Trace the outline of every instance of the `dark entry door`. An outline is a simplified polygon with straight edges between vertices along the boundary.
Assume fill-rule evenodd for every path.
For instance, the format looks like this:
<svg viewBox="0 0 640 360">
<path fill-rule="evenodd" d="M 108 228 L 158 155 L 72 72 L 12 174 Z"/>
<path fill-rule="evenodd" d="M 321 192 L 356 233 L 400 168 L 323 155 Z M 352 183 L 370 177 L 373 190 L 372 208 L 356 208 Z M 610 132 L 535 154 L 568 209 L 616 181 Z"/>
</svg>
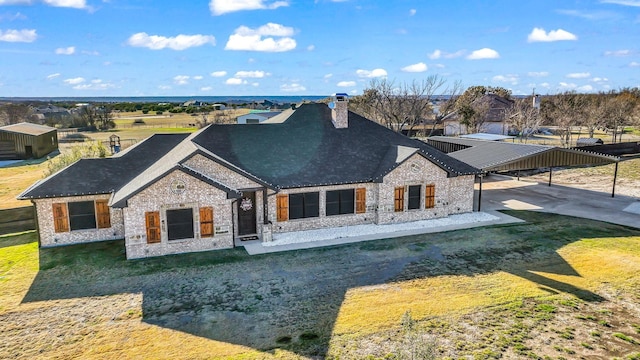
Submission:
<svg viewBox="0 0 640 360">
<path fill-rule="evenodd" d="M 255 192 L 243 192 L 242 198 L 237 202 L 238 212 L 238 232 L 239 236 L 248 235 L 257 233 L 256 228 L 256 215 Z"/>
<path fill-rule="evenodd" d="M 27 158 L 31 158 L 33 157 L 33 153 L 32 146 L 25 146 L 25 157 Z"/>
</svg>

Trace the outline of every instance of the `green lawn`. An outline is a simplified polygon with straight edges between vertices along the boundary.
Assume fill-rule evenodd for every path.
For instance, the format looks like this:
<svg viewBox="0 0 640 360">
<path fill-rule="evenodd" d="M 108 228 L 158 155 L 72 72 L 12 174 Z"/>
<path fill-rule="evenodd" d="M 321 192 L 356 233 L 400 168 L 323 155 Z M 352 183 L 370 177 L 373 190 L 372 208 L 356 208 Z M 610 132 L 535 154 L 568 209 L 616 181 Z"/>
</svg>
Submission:
<svg viewBox="0 0 640 360">
<path fill-rule="evenodd" d="M 351 359 L 401 358 L 409 348 L 427 358 L 576 358 L 583 357 L 622 358 L 640 353 L 640 316 L 634 309 L 640 301 L 640 231 L 612 224 L 548 214 L 514 211 L 509 214 L 527 220 L 525 224 L 489 227 L 250 257 L 241 248 L 132 261 L 125 260 L 122 241 L 89 244 L 37 250 L 35 232 L 0 238 L 0 358 L 161 358 L 282 359 L 316 358 Z"/>
</svg>

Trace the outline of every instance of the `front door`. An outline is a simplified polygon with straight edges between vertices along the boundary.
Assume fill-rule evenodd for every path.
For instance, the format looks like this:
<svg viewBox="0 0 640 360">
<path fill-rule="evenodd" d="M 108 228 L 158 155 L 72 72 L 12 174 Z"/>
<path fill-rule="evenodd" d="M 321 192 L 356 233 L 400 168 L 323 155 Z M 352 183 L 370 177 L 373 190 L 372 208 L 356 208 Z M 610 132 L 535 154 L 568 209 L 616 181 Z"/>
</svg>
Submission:
<svg viewBox="0 0 640 360">
<path fill-rule="evenodd" d="M 238 206 L 238 235 L 241 236 L 248 235 L 252 235 L 257 233 L 256 228 L 256 215 L 255 192 L 243 192 L 242 198 L 237 202 Z"/>
</svg>

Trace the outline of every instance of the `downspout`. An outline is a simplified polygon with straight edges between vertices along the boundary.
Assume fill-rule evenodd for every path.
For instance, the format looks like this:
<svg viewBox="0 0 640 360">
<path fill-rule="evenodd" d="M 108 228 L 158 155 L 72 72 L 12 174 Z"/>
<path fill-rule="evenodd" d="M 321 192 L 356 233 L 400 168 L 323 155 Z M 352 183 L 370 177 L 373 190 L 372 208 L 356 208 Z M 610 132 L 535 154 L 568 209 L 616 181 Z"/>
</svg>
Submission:
<svg viewBox="0 0 640 360">
<path fill-rule="evenodd" d="M 611 198 L 615 197 L 615 192 L 616 182 L 618 170 L 618 166 L 619 162 L 616 162 L 615 165 L 614 175 L 612 191 Z"/>
<path fill-rule="evenodd" d="M 234 207 L 235 203 L 236 205 L 237 199 L 234 199 L 231 204 L 232 223 L 232 240 L 233 248 L 236 248 L 235 239 L 235 222 Z"/>
<path fill-rule="evenodd" d="M 478 205 L 478 210 L 476 211 L 480 212 L 481 210 L 482 192 L 482 183 L 483 175 L 482 172 L 479 176 L 479 188 Z"/>
</svg>

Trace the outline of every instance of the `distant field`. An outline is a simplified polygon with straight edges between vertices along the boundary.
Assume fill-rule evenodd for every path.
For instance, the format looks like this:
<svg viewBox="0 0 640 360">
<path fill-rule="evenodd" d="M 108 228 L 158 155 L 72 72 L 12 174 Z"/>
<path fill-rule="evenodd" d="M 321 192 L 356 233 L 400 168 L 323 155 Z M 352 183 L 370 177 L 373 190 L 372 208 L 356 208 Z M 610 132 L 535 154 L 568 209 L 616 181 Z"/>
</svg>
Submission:
<svg viewBox="0 0 640 360">
<path fill-rule="evenodd" d="M 43 161 L 29 161 L 20 163 L 24 165 L 2 168 L 0 168 L 0 209 L 6 209 L 27 206 L 31 206 L 31 202 L 27 200 L 15 200 L 17 196 L 31 185 L 42 178 L 46 169 L 46 163 Z"/>
<path fill-rule="evenodd" d="M 588 220 L 541 213 L 513 211 L 507 213 L 524 219 L 528 223 L 481 228 L 250 257 L 241 248 L 126 262 L 121 241 L 38 250 L 35 233 L 0 237 L 0 358 L 29 359 L 47 358 L 260 359 L 549 359 L 613 359 L 637 359 L 640 354 L 640 230 Z"/>
</svg>

